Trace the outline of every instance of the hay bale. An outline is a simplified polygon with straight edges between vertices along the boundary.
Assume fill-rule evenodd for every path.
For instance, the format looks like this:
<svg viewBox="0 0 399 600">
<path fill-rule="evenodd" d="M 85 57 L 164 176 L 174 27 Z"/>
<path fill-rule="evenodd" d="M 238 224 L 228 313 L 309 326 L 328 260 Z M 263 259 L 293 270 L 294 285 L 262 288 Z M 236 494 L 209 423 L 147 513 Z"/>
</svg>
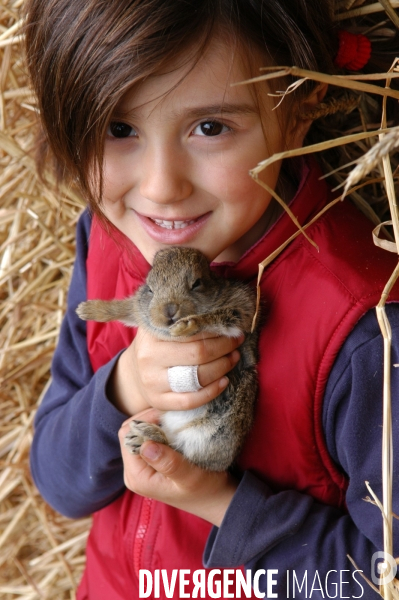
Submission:
<svg viewBox="0 0 399 600">
<path fill-rule="evenodd" d="M 35 103 L 24 71 L 20 34 L 20 0 L 2 0 L 0 8 L 0 402 L 0 597 L 7 600 L 17 597 L 32 600 L 39 598 L 57 599 L 73 598 L 84 566 L 84 547 L 90 525 L 90 519 L 74 521 L 62 517 L 50 509 L 37 492 L 29 472 L 28 454 L 32 436 L 32 424 L 38 403 L 49 378 L 50 361 L 56 345 L 74 258 L 75 225 L 83 205 L 72 192 L 64 194 L 62 198 L 38 181 L 32 156 L 36 120 Z"/>
</svg>

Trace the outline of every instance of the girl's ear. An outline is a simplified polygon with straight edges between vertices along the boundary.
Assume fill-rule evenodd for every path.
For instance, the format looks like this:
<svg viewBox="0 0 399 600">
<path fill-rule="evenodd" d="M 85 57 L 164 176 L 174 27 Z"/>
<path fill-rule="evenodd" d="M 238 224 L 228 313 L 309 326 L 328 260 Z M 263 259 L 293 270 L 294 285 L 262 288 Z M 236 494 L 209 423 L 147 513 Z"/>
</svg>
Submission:
<svg viewBox="0 0 399 600">
<path fill-rule="evenodd" d="M 306 117 L 306 113 L 307 113 L 321 103 L 328 89 L 328 84 L 318 84 L 307 98 L 303 99 L 298 105 L 293 117 L 293 125 L 291 129 L 290 149 L 302 147 L 304 139 L 312 123 L 312 119 Z"/>
</svg>

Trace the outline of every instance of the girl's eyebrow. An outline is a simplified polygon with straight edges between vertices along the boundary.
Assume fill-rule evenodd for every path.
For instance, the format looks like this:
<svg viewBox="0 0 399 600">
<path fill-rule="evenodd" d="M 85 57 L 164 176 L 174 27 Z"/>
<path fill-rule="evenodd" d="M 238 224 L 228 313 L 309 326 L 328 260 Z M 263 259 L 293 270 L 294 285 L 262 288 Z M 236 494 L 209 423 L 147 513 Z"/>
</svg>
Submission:
<svg viewBox="0 0 399 600">
<path fill-rule="evenodd" d="M 250 104 L 244 103 L 224 103 L 222 104 L 217 104 L 205 106 L 195 107 L 182 112 L 189 117 L 200 118 L 206 116 L 212 115 L 235 114 L 252 114 L 258 112 L 255 106 Z"/>
<path fill-rule="evenodd" d="M 193 118 L 199 118 L 217 115 L 224 115 L 255 114 L 259 113 L 255 105 L 247 103 L 224 103 L 222 104 L 216 104 L 194 107 L 185 109 L 183 108 L 174 112 L 172 118 L 184 117 Z M 137 109 L 136 107 L 125 111 L 116 109 L 113 114 L 112 118 L 113 120 L 131 118 L 133 119 L 138 117 Z"/>
</svg>

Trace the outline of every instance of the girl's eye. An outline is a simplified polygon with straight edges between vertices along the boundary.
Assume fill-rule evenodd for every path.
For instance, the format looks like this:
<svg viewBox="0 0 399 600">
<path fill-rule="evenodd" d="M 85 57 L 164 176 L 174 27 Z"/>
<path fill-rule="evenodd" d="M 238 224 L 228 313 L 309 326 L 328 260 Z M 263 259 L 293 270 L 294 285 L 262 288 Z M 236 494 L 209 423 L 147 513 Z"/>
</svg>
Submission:
<svg viewBox="0 0 399 600">
<path fill-rule="evenodd" d="M 107 134 L 115 138 L 122 138 L 133 137 L 137 136 L 137 133 L 133 127 L 125 123 L 121 122 L 111 122 L 108 127 Z"/>
<path fill-rule="evenodd" d="M 210 137 L 213 136 L 217 136 L 230 130 L 230 128 L 218 121 L 206 121 L 201 123 L 194 129 L 193 133 L 197 135 L 201 135 Z"/>
</svg>

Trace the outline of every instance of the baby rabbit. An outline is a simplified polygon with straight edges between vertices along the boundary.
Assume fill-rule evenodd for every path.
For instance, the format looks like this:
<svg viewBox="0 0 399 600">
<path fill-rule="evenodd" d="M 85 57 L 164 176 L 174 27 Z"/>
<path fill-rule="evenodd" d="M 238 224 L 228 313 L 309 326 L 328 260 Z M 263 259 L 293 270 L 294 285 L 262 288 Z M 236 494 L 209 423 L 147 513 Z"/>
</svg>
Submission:
<svg viewBox="0 0 399 600">
<path fill-rule="evenodd" d="M 167 411 L 162 414 L 161 426 L 139 421 L 131 421 L 131 432 L 125 437 L 125 445 L 129 447 L 131 452 L 138 454 L 141 444 L 148 440 L 164 443 L 182 452 L 185 457 L 202 468 L 214 471 L 223 471 L 231 465 L 241 448 L 245 437 L 251 428 L 257 389 L 256 365 L 257 357 L 257 332 L 250 333 L 256 304 L 255 290 L 240 282 L 225 279 L 212 272 L 205 256 L 197 250 L 183 247 L 172 247 L 160 251 L 156 254 L 145 284 L 138 289 L 134 296 L 121 300 L 90 300 L 79 305 L 76 312 L 83 320 L 109 321 L 118 320 L 129 326 L 142 326 L 162 340 L 177 340 L 204 331 L 232 337 L 245 333 L 246 337 L 240 348 L 241 357 L 237 365 L 228 373 L 229 385 L 218 397 L 201 407 L 185 411 Z"/>
</svg>

